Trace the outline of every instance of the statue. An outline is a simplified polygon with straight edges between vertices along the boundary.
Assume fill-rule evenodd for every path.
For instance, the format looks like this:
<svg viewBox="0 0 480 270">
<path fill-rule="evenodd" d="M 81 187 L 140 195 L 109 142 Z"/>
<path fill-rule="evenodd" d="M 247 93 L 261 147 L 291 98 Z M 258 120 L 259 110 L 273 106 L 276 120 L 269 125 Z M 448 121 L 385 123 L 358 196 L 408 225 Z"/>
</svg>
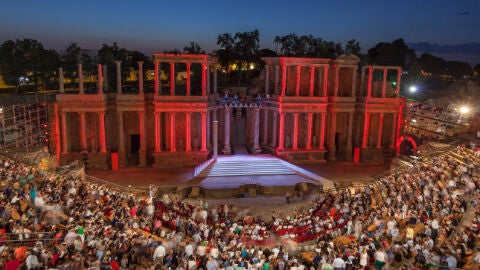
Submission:
<svg viewBox="0 0 480 270">
<path fill-rule="evenodd" d="M 292 142 L 290 134 L 288 134 L 285 139 L 285 148 L 289 149 L 290 148 L 292 147 Z"/>
<path fill-rule="evenodd" d="M 184 143 L 182 138 L 180 138 L 178 145 L 178 150 L 183 151 L 184 149 Z"/>
<path fill-rule="evenodd" d="M 197 137 L 194 138 L 193 146 L 193 150 L 199 150 L 199 141 Z"/>
</svg>

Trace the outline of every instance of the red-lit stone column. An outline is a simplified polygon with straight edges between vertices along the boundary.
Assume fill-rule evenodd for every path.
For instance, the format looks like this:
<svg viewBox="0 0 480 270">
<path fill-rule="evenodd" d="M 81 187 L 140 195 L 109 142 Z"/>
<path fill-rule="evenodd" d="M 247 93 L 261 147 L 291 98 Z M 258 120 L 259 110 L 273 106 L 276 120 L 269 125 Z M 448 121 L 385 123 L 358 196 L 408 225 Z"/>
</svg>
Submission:
<svg viewBox="0 0 480 270">
<path fill-rule="evenodd" d="M 326 124 L 326 114 L 327 113 L 323 112 L 321 114 L 321 122 L 320 137 L 319 148 L 320 150 L 324 150 L 325 148 L 325 142 Z"/>
<path fill-rule="evenodd" d="M 274 72 L 275 72 L 274 76 L 274 80 L 275 88 L 273 92 L 273 94 L 277 94 L 278 93 L 279 85 L 279 67 L 280 66 L 276 65 L 274 67 Z"/>
<path fill-rule="evenodd" d="M 397 123 L 396 138 L 397 140 L 400 136 L 401 130 L 402 130 L 404 126 L 403 119 L 403 109 L 400 104 L 399 108 L 399 112 L 397 116 Z"/>
<path fill-rule="evenodd" d="M 374 69 L 373 66 L 369 66 L 368 69 L 368 73 L 367 90 L 367 98 L 369 98 L 373 95 L 371 95 L 372 91 L 372 85 L 373 73 Z"/>
<path fill-rule="evenodd" d="M 191 95 L 191 76 L 190 72 L 191 68 L 191 64 L 190 62 L 186 62 L 186 95 L 189 96 Z"/>
<path fill-rule="evenodd" d="M 315 70 L 315 66 L 311 66 L 310 69 L 310 83 L 309 92 L 309 96 L 313 96 L 314 94 L 314 78 Z"/>
<path fill-rule="evenodd" d="M 362 148 L 367 148 L 368 146 L 368 141 L 370 125 L 370 113 L 366 112 L 364 114 L 364 126 L 363 135 L 362 144 Z"/>
<path fill-rule="evenodd" d="M 102 94 L 103 83 L 102 68 L 102 64 L 98 64 L 97 67 L 97 94 Z"/>
<path fill-rule="evenodd" d="M 312 148 L 312 135 L 313 117 L 313 113 L 309 112 L 307 116 L 308 116 L 307 121 L 307 141 L 306 148 L 307 150 L 311 150 Z"/>
<path fill-rule="evenodd" d="M 65 93 L 64 84 L 64 75 L 63 68 L 60 67 L 59 70 L 59 89 L 61 94 Z"/>
<path fill-rule="evenodd" d="M 79 94 L 84 94 L 84 88 L 83 77 L 83 73 L 82 64 L 78 64 L 78 76 L 79 90 Z"/>
<path fill-rule="evenodd" d="M 336 159 L 336 142 L 335 138 L 336 132 L 336 116 L 337 112 L 331 112 L 331 124 L 329 146 L 329 156 L 328 154 L 329 161 L 335 161 Z"/>
<path fill-rule="evenodd" d="M 265 145 L 269 144 L 268 143 L 268 111 L 266 107 L 263 107 L 264 115 L 263 135 L 263 140 L 262 144 Z"/>
<path fill-rule="evenodd" d="M 230 137 L 230 121 L 231 113 L 231 109 L 228 105 L 224 107 L 224 145 L 223 152 L 228 155 L 231 154 Z"/>
<path fill-rule="evenodd" d="M 170 118 L 170 152 L 176 152 L 176 146 L 175 129 L 176 125 L 175 124 L 175 117 L 176 113 L 174 112 L 169 112 Z"/>
<path fill-rule="evenodd" d="M 211 148 L 211 116 L 210 118 L 211 110 L 210 112 L 207 108 L 206 119 L 206 137 L 207 149 Z"/>
<path fill-rule="evenodd" d="M 87 147 L 86 136 L 85 116 L 85 112 L 79 112 L 78 115 L 79 113 L 80 135 L 80 143 L 81 151 L 88 151 Z"/>
<path fill-rule="evenodd" d="M 175 95 L 175 64 L 174 62 L 170 62 L 170 95 L 173 96 Z"/>
<path fill-rule="evenodd" d="M 116 65 L 116 84 L 117 94 L 122 94 L 121 76 L 121 65 L 122 61 L 115 61 Z"/>
<path fill-rule="evenodd" d="M 143 61 L 139 61 L 137 62 L 138 66 L 138 82 L 139 94 L 143 94 L 144 92 L 143 74 Z"/>
<path fill-rule="evenodd" d="M 300 88 L 301 72 L 301 67 L 302 66 L 298 65 L 296 67 L 296 83 L 295 92 L 295 96 L 300 96 Z"/>
<path fill-rule="evenodd" d="M 396 92 L 396 97 L 399 97 L 400 88 L 401 80 L 401 75 L 402 71 L 401 68 L 398 68 L 397 71 L 397 77 Z"/>
<path fill-rule="evenodd" d="M 140 140 L 139 159 L 139 167 L 145 167 L 146 165 L 146 149 L 147 151 L 146 144 L 146 138 L 145 117 L 145 112 L 143 111 L 139 111 L 139 120 Z"/>
<path fill-rule="evenodd" d="M 185 151 L 191 151 L 191 114 L 190 112 L 186 112 L 186 123 L 185 121 L 186 129 L 185 133 L 186 132 L 185 136 L 186 140 L 186 146 Z M 202 129 L 203 127 L 203 120 L 202 122 Z"/>
<path fill-rule="evenodd" d="M 154 118 L 155 124 L 155 152 L 161 152 L 161 129 L 160 118 L 161 112 L 155 112 L 154 114 L 155 120 Z"/>
<path fill-rule="evenodd" d="M 276 147 L 277 145 L 277 137 L 278 133 L 277 131 L 278 113 L 276 111 L 272 111 L 273 118 L 272 123 L 272 138 L 270 146 L 272 147 Z"/>
<path fill-rule="evenodd" d="M 255 107 L 254 110 L 254 142 L 253 149 L 255 153 L 259 153 L 261 152 L 261 148 L 259 143 L 260 131 L 259 132 L 260 126 L 259 124 L 260 120 L 260 109 L 259 107 Z"/>
<path fill-rule="evenodd" d="M 393 125 L 391 136 L 391 141 L 390 148 L 395 148 L 396 138 L 397 121 L 398 116 L 397 115 L 395 112 L 393 115 L 393 122 L 392 127 Z"/>
<path fill-rule="evenodd" d="M 281 66 L 282 70 L 281 81 L 282 79 L 281 88 L 281 96 L 285 96 L 286 92 L 286 88 L 287 70 L 287 66 L 285 65 L 283 65 Z"/>
<path fill-rule="evenodd" d="M 323 86 L 323 95 L 324 97 L 327 96 L 328 90 L 328 78 L 329 66 L 325 65 L 324 67 L 324 71 Z"/>
<path fill-rule="evenodd" d="M 54 132 L 55 140 L 55 150 L 56 162 L 58 166 L 60 164 L 61 154 L 61 141 L 60 126 L 60 122 L 58 110 L 58 105 L 59 104 L 55 103 L 52 105 L 54 106 L 55 126 L 55 134 Z"/>
<path fill-rule="evenodd" d="M 279 112 L 280 119 L 279 122 L 279 129 L 278 133 L 279 135 L 278 150 L 284 150 L 285 145 L 284 144 L 284 134 L 285 132 L 284 127 L 284 123 L 285 113 L 281 112 Z"/>
<path fill-rule="evenodd" d="M 119 166 L 122 167 L 126 166 L 126 161 L 125 142 L 125 135 L 124 126 L 123 111 L 118 111 L 117 114 L 118 120 L 118 124 L 119 144 L 118 150 L 119 158 Z"/>
<path fill-rule="evenodd" d="M 67 125 L 67 117 L 66 112 L 62 112 L 61 115 L 61 125 L 62 131 L 61 135 L 62 147 L 62 154 L 64 154 L 68 153 L 68 144 Z"/>
<path fill-rule="evenodd" d="M 206 64 L 202 64 L 201 67 L 202 65 L 202 69 L 201 73 L 202 71 L 201 84 L 202 96 L 205 96 L 206 94 L 206 73 L 207 69 Z"/>
<path fill-rule="evenodd" d="M 388 69 L 386 68 L 383 69 L 383 73 L 382 90 L 382 98 L 385 98 L 386 96 L 387 81 L 387 77 Z"/>
<path fill-rule="evenodd" d="M 105 112 L 98 112 L 99 126 L 100 147 L 100 153 L 106 153 L 106 143 L 105 124 Z"/>
<path fill-rule="evenodd" d="M 292 149 L 294 150 L 298 150 L 298 121 L 299 113 L 293 113 L 294 119 L 294 123 L 293 138 L 293 142 Z"/>
<path fill-rule="evenodd" d="M 347 147 L 351 148 L 352 147 L 353 127 L 353 118 L 354 114 L 353 112 L 349 112 L 348 126 L 347 141 Z"/>
<path fill-rule="evenodd" d="M 207 125 L 206 116 L 206 112 L 202 112 L 201 115 L 201 119 L 202 123 L 201 128 L 201 149 L 199 149 L 203 152 L 207 151 L 207 147 L 206 140 L 207 142 L 206 129 L 206 123 Z"/>
<path fill-rule="evenodd" d="M 334 96 L 338 96 L 339 88 L 339 76 L 340 78 L 339 73 L 340 69 L 336 63 L 334 66 L 335 75 L 334 82 Z"/>
<path fill-rule="evenodd" d="M 380 113 L 379 116 L 379 125 L 377 141 L 376 147 L 379 148 L 381 148 L 383 132 L 384 120 L 384 113 Z"/>
<path fill-rule="evenodd" d="M 160 61 L 156 60 L 154 62 L 154 96 L 159 95 L 160 85 L 160 81 L 159 66 L 159 62 Z"/>
</svg>

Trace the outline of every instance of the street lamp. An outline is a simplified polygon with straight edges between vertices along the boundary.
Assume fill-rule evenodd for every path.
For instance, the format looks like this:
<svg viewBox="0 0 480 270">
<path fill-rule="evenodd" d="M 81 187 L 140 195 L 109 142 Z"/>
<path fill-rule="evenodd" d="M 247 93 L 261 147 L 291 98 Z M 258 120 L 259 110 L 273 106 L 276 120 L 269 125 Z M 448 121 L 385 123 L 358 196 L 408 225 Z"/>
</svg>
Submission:
<svg viewBox="0 0 480 270">
<path fill-rule="evenodd" d="M 412 93 L 416 92 L 418 89 L 414 84 L 413 86 L 411 86 L 409 87 L 409 91 Z"/>
<path fill-rule="evenodd" d="M 466 106 L 461 106 L 459 110 L 460 114 L 465 115 L 463 114 L 468 114 L 470 112 L 470 108 Z"/>
</svg>

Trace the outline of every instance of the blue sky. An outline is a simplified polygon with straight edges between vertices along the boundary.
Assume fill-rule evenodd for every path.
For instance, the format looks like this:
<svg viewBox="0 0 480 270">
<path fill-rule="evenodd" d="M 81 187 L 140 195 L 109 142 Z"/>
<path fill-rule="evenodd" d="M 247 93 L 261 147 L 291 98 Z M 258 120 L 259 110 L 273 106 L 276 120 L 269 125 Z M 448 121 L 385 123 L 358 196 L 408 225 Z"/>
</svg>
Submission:
<svg viewBox="0 0 480 270">
<path fill-rule="evenodd" d="M 186 0 L 180 1 L 102 0 L 71 1 L 43 0 L 0 0 L 0 42 L 10 39 L 21 38 L 31 38 L 39 40 L 48 48 L 63 49 L 71 42 L 76 42 L 83 48 L 99 48 L 102 43 L 112 44 L 115 40 L 122 47 L 143 51 L 148 54 L 173 49 L 181 49 L 192 41 L 199 43 L 202 48 L 209 52 L 216 48 L 216 35 L 228 32 L 233 34 L 237 32 L 258 29 L 260 34 L 261 47 L 273 48 L 274 36 L 295 33 L 299 35 L 308 34 L 328 40 L 344 43 L 351 38 L 358 39 L 365 50 L 380 42 L 389 42 L 397 38 L 404 38 L 406 42 L 428 42 L 443 45 L 451 45 L 475 42 L 480 44 L 480 0 L 405 0 L 401 1 L 381 0 L 339 0 L 333 1 L 311 0 L 253 0 L 231 1 Z"/>
</svg>

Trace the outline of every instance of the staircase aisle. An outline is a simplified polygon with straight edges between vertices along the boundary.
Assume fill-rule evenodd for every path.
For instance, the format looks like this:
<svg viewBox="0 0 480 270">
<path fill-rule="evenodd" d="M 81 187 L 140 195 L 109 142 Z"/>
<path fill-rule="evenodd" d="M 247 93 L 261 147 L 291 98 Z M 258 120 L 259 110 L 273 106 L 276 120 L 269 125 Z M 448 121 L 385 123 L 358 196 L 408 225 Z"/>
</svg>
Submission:
<svg viewBox="0 0 480 270">
<path fill-rule="evenodd" d="M 218 158 L 217 162 L 213 163 L 203 170 L 197 177 L 215 177 L 237 176 L 260 175 L 292 175 L 296 173 L 289 168 L 280 160 L 274 157 L 266 155 L 258 155 L 254 156 L 245 154 L 246 155 L 238 155 Z"/>
</svg>

